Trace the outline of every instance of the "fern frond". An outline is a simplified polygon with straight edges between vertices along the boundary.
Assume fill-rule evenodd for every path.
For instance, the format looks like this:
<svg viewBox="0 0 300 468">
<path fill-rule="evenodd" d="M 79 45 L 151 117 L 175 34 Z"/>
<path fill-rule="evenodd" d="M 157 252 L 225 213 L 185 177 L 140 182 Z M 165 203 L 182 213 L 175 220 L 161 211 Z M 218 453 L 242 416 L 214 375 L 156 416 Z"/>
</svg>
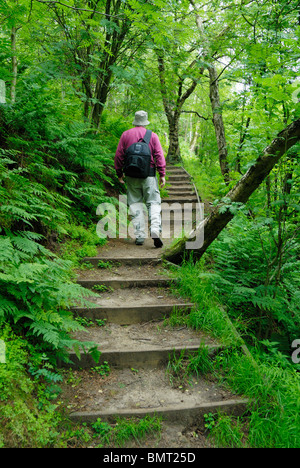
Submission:
<svg viewBox="0 0 300 468">
<path fill-rule="evenodd" d="M 45 322 L 39 322 L 35 321 L 32 323 L 27 323 L 27 325 L 34 336 L 41 337 L 46 342 L 50 344 L 55 348 L 57 348 L 59 344 L 60 341 L 59 332 L 56 326 L 52 324 Z"/>
<path fill-rule="evenodd" d="M 0 318 L 9 317 L 11 316 L 16 317 L 19 312 L 19 310 L 17 306 L 13 300 L 10 300 L 5 297 L 1 294 L 0 295 Z"/>
</svg>

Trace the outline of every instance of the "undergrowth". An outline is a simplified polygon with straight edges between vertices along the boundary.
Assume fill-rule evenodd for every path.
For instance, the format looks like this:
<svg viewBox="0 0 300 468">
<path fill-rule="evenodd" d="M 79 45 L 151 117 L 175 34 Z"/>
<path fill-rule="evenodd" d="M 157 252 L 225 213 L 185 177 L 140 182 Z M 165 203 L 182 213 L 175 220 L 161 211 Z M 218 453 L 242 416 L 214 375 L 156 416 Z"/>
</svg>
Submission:
<svg viewBox="0 0 300 468">
<path fill-rule="evenodd" d="M 234 392 L 249 399 L 248 409 L 243 417 L 236 418 L 221 414 L 212 415 L 213 419 L 209 433 L 216 445 L 225 447 L 280 448 L 296 448 L 300 446 L 300 399 L 299 364 L 293 363 L 281 337 L 288 335 L 292 340 L 299 327 L 297 307 L 298 263 L 296 256 L 290 255 L 282 266 L 288 276 L 284 276 L 281 283 L 277 283 L 278 299 L 275 304 L 272 289 L 265 290 L 265 299 L 263 303 L 259 291 L 263 275 L 262 262 L 263 255 L 256 244 L 255 252 L 250 244 L 256 242 L 257 226 L 244 237 L 242 226 L 250 231 L 250 225 L 243 218 L 236 221 L 227 231 L 222 233 L 208 252 L 200 261 L 194 262 L 191 257 L 176 271 L 179 281 L 175 290 L 196 304 L 196 308 L 187 315 L 175 311 L 170 319 L 170 323 L 182 323 L 205 331 L 222 343 L 229 345 L 214 357 L 205 360 L 205 372 L 210 373 L 222 385 Z M 264 308 L 266 317 L 265 326 L 254 319 L 254 309 L 259 316 L 258 308 L 268 306 L 268 314 Z M 289 319 L 281 320 L 279 313 L 289 306 L 292 312 Z M 273 342 L 261 336 L 264 329 L 272 337 L 276 335 L 278 341 Z M 240 344 L 246 344 L 250 353 L 244 354 Z M 188 368 L 186 362 L 180 372 L 187 372 Z M 232 322 L 239 334 L 233 334 Z M 270 323 L 275 331 L 270 332 Z M 247 263 L 242 262 L 247 255 Z M 192 371 L 197 371 L 197 365 Z M 254 294 L 258 294 L 257 301 Z"/>
<path fill-rule="evenodd" d="M 56 445 L 58 438 L 57 426 L 60 417 L 54 401 L 59 391 L 59 375 L 56 367 L 59 360 L 69 362 L 69 352 L 71 348 L 79 357 L 81 351 L 90 352 L 97 362 L 99 354 L 93 342 L 82 343 L 72 337 L 73 332 L 83 329 L 82 325 L 73 317 L 72 308 L 75 304 L 84 306 L 89 304 L 85 297 L 87 291 L 78 285 L 73 272 L 80 264 L 83 257 L 96 255 L 98 247 L 106 243 L 96 235 L 97 207 L 100 203 L 110 201 L 115 203 L 112 187 L 116 179 L 113 169 L 112 148 L 114 144 L 103 132 L 97 136 L 86 124 L 66 118 L 63 104 L 57 105 L 55 98 L 49 99 L 47 87 L 25 86 L 17 106 L 0 106 L 0 127 L 1 133 L 0 166 L 0 339 L 1 346 L 0 378 L 0 416 L 1 420 L 0 443 L 6 447 L 43 447 Z"/>
</svg>

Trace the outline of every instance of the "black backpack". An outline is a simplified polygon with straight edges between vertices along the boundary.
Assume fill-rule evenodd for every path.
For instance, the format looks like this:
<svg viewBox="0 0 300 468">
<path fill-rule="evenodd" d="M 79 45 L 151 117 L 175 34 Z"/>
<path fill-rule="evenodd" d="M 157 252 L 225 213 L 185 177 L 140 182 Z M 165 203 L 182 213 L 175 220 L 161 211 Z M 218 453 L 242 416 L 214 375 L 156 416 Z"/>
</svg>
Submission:
<svg viewBox="0 0 300 468">
<path fill-rule="evenodd" d="M 138 141 L 138 142 L 133 144 L 128 147 L 125 153 L 126 159 L 125 158 L 124 172 L 126 176 L 138 178 L 146 178 L 150 175 L 151 152 L 149 145 L 150 139 L 153 131 L 147 130 L 145 136 Z"/>
</svg>

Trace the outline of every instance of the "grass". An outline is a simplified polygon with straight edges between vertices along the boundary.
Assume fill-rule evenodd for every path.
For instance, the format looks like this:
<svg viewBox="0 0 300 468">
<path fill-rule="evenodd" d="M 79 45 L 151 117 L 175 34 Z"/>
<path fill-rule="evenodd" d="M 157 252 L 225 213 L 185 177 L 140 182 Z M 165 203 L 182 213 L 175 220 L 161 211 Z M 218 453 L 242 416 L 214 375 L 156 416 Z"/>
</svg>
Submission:
<svg viewBox="0 0 300 468">
<path fill-rule="evenodd" d="M 110 447 L 114 446 L 118 447 L 122 447 L 131 440 L 135 440 L 138 444 L 147 436 L 152 435 L 159 436 L 161 429 L 161 418 L 147 416 L 141 419 L 130 418 L 132 419 L 119 418 L 116 420 L 116 424 L 112 425 L 98 418 L 96 422 L 91 425 L 91 427 L 94 433 L 93 436 L 97 441 L 97 448 L 108 446 Z"/>
<path fill-rule="evenodd" d="M 187 354 L 185 350 L 182 350 L 179 356 L 176 356 L 175 351 L 172 356 L 170 354 L 167 367 L 167 374 L 171 386 L 180 388 L 189 386 L 191 380 L 191 376 L 197 376 L 204 375 L 212 372 L 212 364 L 213 362 L 209 355 L 209 349 L 205 344 L 201 343 L 197 353 Z"/>
<path fill-rule="evenodd" d="M 208 333 L 220 341 L 224 345 L 236 344 L 237 337 L 232 334 L 232 326 L 220 302 L 217 301 L 215 296 L 212 292 L 210 281 L 210 274 L 204 271 L 203 266 L 203 262 L 198 262 L 195 266 L 191 260 L 184 263 L 180 269 L 176 269 L 173 274 L 179 278 L 179 282 L 172 287 L 175 293 L 179 294 L 191 301 L 196 305 L 188 315 L 183 311 L 174 310 L 171 316 L 168 320 L 170 325 L 180 324 L 184 324 L 196 330 L 200 330 Z"/>
<path fill-rule="evenodd" d="M 234 331 L 226 312 L 226 305 L 222 305 L 222 298 L 218 297 L 210 281 L 213 275 L 212 271 L 201 261 L 196 264 L 189 260 L 176 273 L 179 278 L 176 288 L 177 293 L 188 298 L 197 305 L 189 314 L 175 310 L 167 322 L 174 325 L 183 324 L 206 332 L 218 339 L 221 343 L 226 344 L 226 348 L 213 357 L 207 355 L 203 360 L 203 350 L 194 358 L 189 357 L 188 362 L 181 355 L 177 360 L 171 359 L 169 365 L 172 381 L 178 383 L 179 376 L 185 380 L 190 373 L 212 373 L 213 378 L 232 392 L 248 398 L 250 403 L 246 414 L 241 418 L 221 414 L 211 415 L 209 436 L 217 446 L 238 448 L 242 447 L 261 448 L 300 448 L 300 388 L 299 375 L 294 367 L 286 361 L 282 362 L 282 358 L 271 358 L 262 354 L 258 347 L 252 346 L 248 355 L 244 354 L 241 348 L 243 341 Z"/>
</svg>

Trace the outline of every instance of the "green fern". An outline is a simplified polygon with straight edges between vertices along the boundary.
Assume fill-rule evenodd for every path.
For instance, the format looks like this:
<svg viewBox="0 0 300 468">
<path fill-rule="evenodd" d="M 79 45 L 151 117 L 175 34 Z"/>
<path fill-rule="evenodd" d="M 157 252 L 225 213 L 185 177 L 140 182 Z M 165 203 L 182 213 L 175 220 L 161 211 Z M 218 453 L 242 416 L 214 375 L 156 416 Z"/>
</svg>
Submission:
<svg viewBox="0 0 300 468">
<path fill-rule="evenodd" d="M 54 350 L 64 350 L 69 341 L 69 348 L 74 342 L 70 334 L 76 330 L 83 329 L 80 325 L 72 316 L 70 309 L 76 302 L 86 305 L 90 303 L 85 297 L 87 291 L 71 281 L 70 271 L 72 264 L 57 258 L 29 237 L 37 237 L 31 233 L 27 233 L 27 236 L 17 236 L 12 234 L 8 237 L 0 236 L 0 321 L 5 321 L 16 325 L 21 323 L 29 339 L 39 340 L 42 345 Z"/>
</svg>

